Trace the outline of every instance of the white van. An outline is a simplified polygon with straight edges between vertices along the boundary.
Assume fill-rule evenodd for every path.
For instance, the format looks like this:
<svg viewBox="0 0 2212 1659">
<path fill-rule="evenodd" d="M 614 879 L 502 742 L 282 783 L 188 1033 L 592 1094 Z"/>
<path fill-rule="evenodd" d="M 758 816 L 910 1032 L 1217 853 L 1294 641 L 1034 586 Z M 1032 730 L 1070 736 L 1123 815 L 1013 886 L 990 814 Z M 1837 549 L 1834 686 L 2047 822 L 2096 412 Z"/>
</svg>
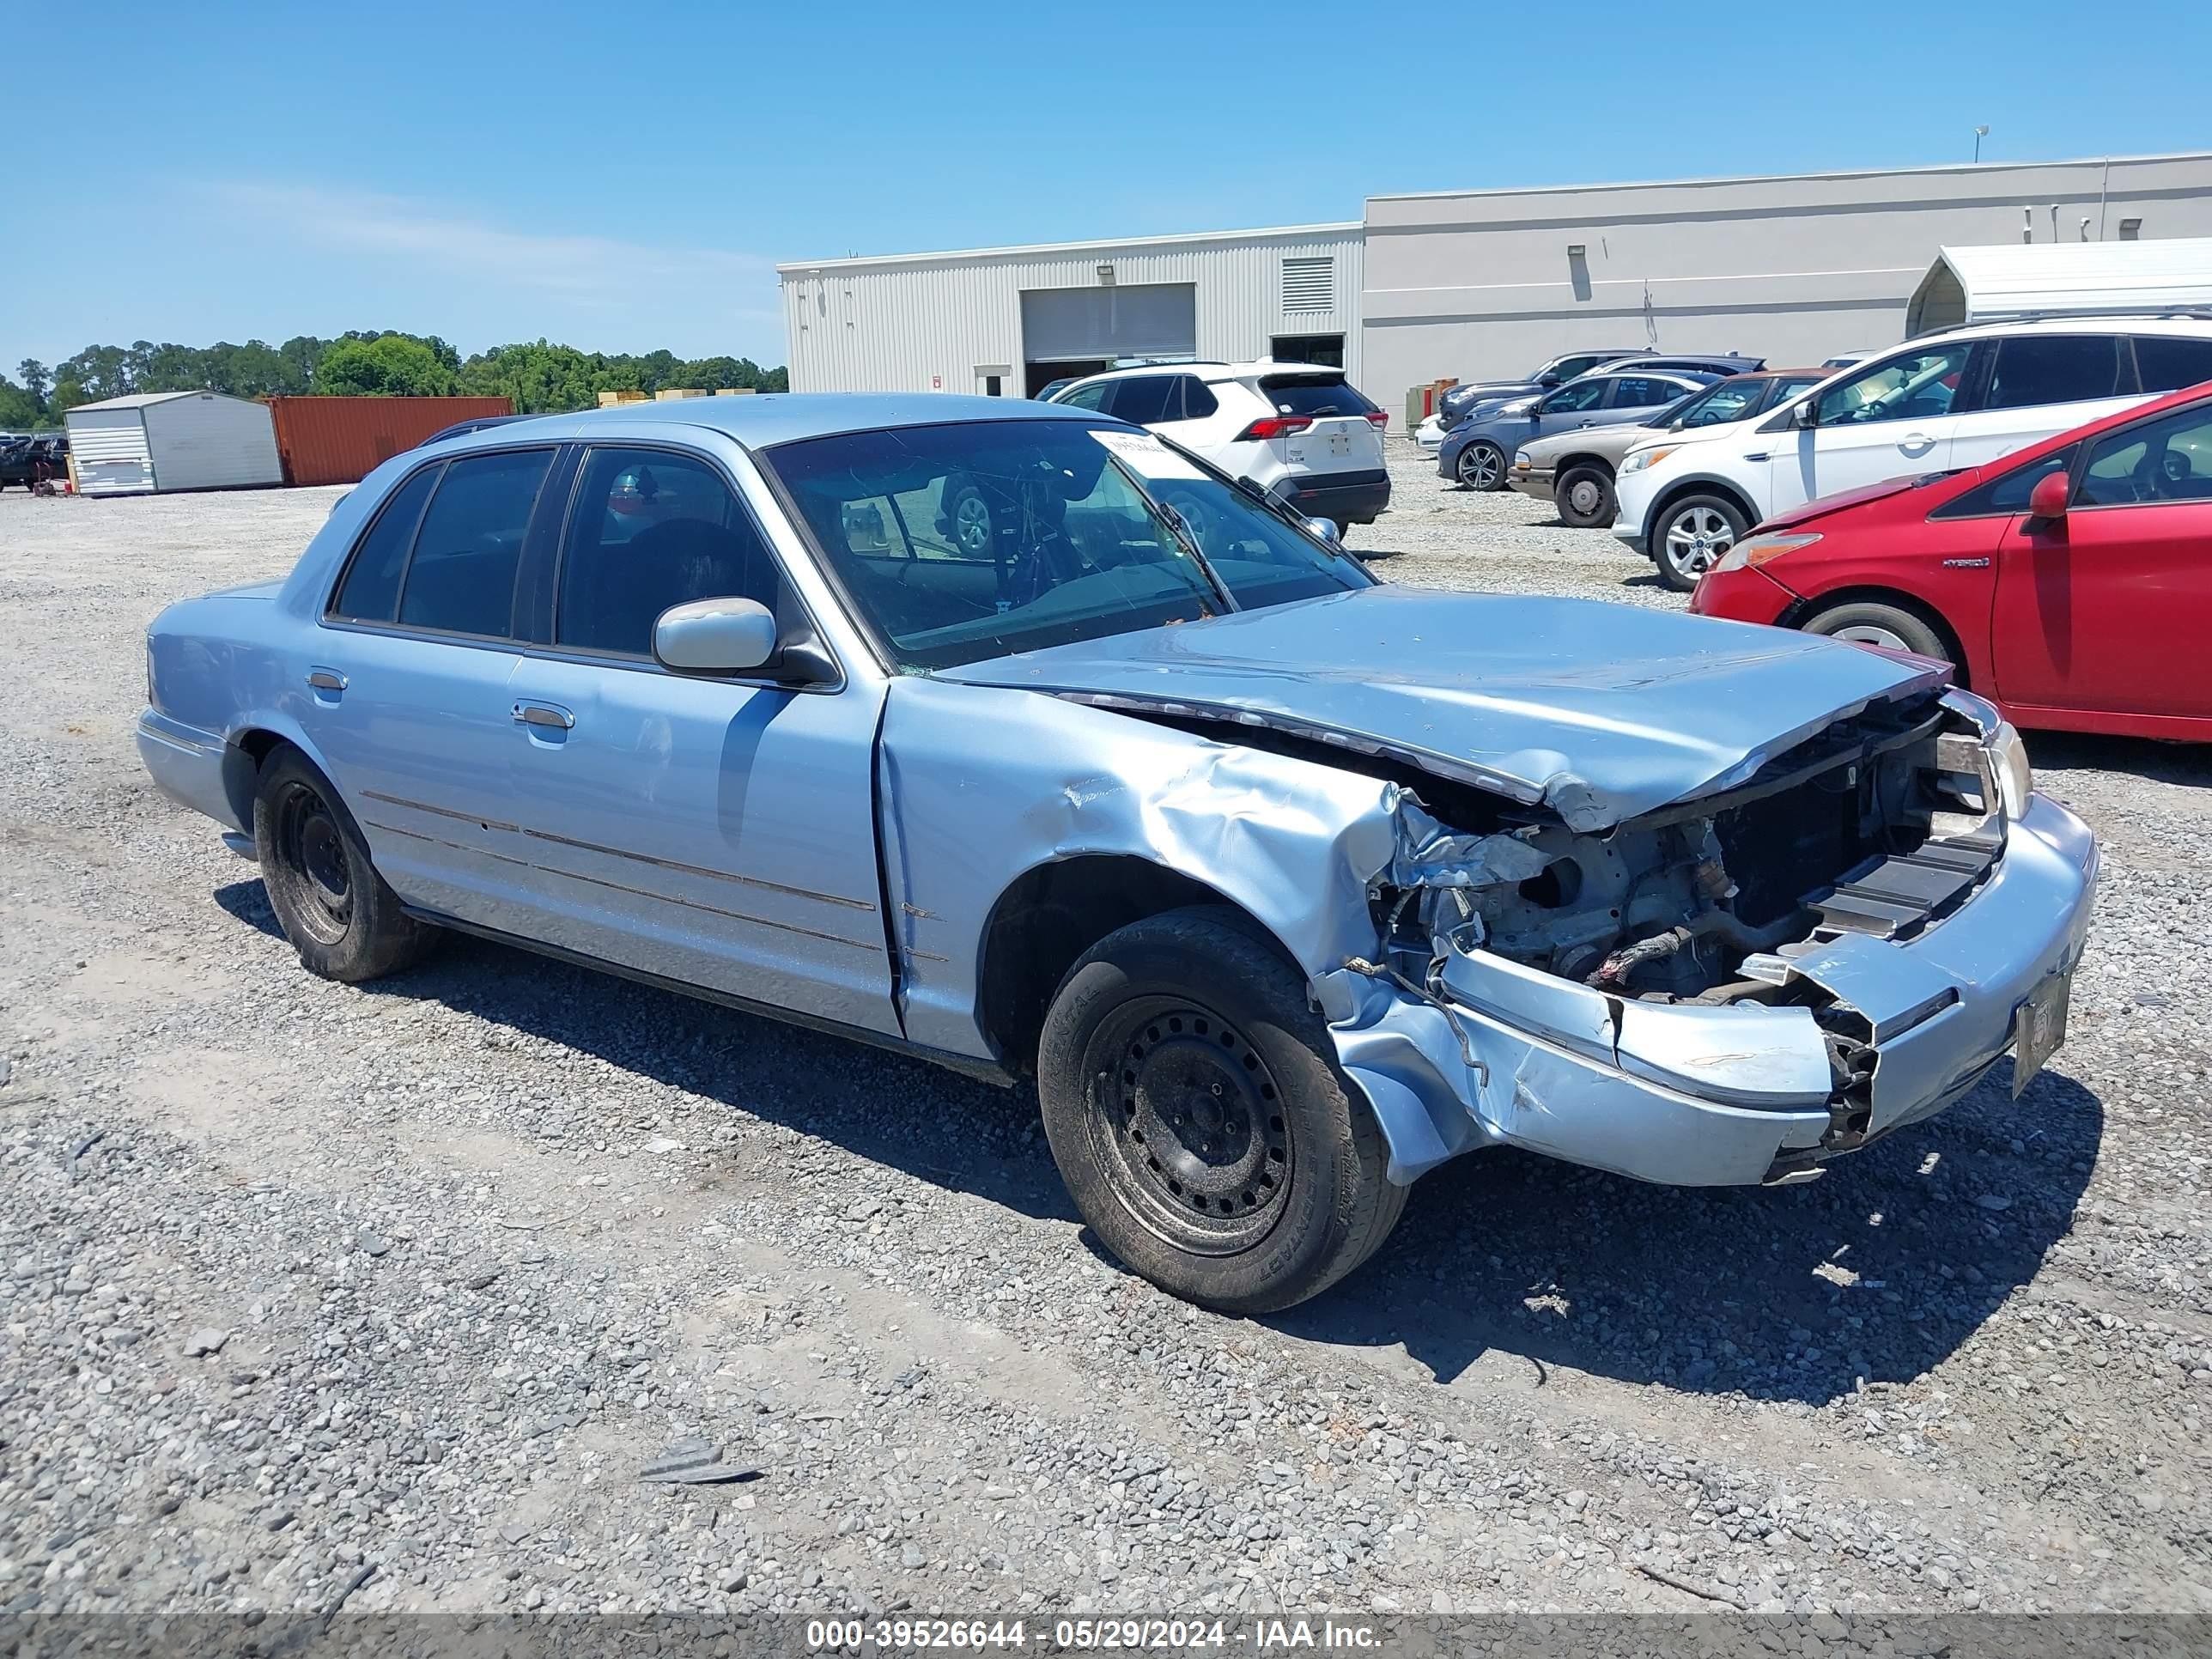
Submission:
<svg viewBox="0 0 2212 1659">
<path fill-rule="evenodd" d="M 1917 338 L 1842 371 L 1760 419 L 1657 438 L 1628 453 L 1618 471 L 1615 536 L 1652 557 L 1668 585 L 1685 592 L 1755 523 L 1808 501 L 1894 477 L 1978 466 L 2021 447 L 2162 392 L 2212 380 L 2212 317 L 2195 314 L 2154 317 L 2077 316 L 1965 326 Z"/>
</svg>

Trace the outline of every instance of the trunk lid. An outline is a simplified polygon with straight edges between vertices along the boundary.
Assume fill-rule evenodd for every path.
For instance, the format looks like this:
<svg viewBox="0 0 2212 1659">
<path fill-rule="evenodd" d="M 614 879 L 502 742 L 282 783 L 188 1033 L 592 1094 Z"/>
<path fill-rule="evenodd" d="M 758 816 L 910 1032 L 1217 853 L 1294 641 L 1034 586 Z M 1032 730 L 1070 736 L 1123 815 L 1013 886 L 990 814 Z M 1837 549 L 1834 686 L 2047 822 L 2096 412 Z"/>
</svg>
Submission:
<svg viewBox="0 0 2212 1659">
<path fill-rule="evenodd" d="M 1675 801 L 1734 787 L 1781 752 L 1869 704 L 1941 685 L 1948 669 L 1892 659 L 1820 636 L 1600 602 L 1377 586 L 1311 600 L 1083 641 L 940 671 L 945 680 L 1033 690 L 1097 706 L 1224 720 L 1402 758 L 1425 770 L 1555 811 L 1571 829 L 1594 832 Z"/>
</svg>

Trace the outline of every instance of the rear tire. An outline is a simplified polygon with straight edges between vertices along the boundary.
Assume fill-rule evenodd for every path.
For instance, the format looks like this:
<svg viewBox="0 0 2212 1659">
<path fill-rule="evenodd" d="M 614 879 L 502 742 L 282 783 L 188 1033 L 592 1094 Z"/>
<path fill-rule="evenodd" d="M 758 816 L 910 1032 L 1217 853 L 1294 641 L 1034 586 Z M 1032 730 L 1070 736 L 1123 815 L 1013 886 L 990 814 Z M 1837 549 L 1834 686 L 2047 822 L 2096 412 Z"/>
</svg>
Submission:
<svg viewBox="0 0 2212 1659">
<path fill-rule="evenodd" d="M 1875 602 L 1854 602 L 1838 605 L 1817 614 L 1802 624 L 1805 632 L 1899 649 L 1957 665 L 1954 655 L 1936 629 L 1914 613 L 1899 607 Z"/>
<path fill-rule="evenodd" d="M 1122 1262 L 1169 1293 L 1223 1312 L 1255 1316 L 1311 1298 L 1352 1272 L 1378 1249 L 1401 1214 L 1407 1191 L 1385 1179 L 1389 1152 L 1378 1123 L 1341 1073 L 1300 976 L 1243 917 L 1221 909 L 1184 909 L 1141 920 L 1111 934 L 1081 957 L 1061 982 L 1042 1031 L 1037 1073 L 1044 1125 L 1057 1164 L 1085 1222 Z"/>
<path fill-rule="evenodd" d="M 1478 492 L 1495 492 L 1506 487 L 1507 459 L 1499 446 L 1487 441 L 1474 441 L 1462 449 L 1454 466 L 1460 483 Z"/>
<path fill-rule="evenodd" d="M 1616 503 L 1613 478 L 1602 470 L 1591 465 L 1575 468 L 1558 480 L 1553 495 L 1561 520 L 1571 527 L 1585 528 L 1610 525 L 1616 513 Z"/>
<path fill-rule="evenodd" d="M 272 909 L 305 968 L 321 977 L 348 982 L 368 981 L 403 969 L 419 958 L 434 940 L 436 930 L 406 915 L 398 897 L 374 868 L 360 831 L 328 782 L 296 748 L 285 744 L 271 750 L 263 763 L 252 816 L 256 849 Z"/>
<path fill-rule="evenodd" d="M 1650 547 L 1663 582 L 1676 592 L 1687 592 L 1695 588 L 1698 578 L 1740 540 L 1750 526 L 1743 513 L 1729 499 L 1714 494 L 1695 494 L 1674 501 L 1658 519 L 1650 536 Z"/>
</svg>

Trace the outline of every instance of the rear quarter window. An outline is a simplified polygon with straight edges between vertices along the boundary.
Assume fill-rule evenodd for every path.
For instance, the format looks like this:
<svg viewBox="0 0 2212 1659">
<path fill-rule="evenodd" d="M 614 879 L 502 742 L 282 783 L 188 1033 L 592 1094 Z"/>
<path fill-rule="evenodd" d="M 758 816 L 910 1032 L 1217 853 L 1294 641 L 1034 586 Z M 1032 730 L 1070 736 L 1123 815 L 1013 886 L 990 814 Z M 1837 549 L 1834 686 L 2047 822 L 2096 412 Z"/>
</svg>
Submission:
<svg viewBox="0 0 2212 1659">
<path fill-rule="evenodd" d="M 356 547 L 331 608 L 331 614 L 346 620 L 389 622 L 395 619 L 401 582 L 423 508 L 443 468 L 434 464 L 415 472 L 392 492 Z"/>
</svg>

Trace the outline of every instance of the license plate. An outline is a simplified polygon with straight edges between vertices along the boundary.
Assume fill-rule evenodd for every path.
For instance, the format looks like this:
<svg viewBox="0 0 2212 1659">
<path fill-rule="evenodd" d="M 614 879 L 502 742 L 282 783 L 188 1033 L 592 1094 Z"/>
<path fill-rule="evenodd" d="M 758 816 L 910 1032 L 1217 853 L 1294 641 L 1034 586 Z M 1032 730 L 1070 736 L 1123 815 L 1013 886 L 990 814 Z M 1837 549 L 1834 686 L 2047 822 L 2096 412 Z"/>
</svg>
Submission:
<svg viewBox="0 0 2212 1659">
<path fill-rule="evenodd" d="M 2015 1015 L 2015 1052 L 2011 1095 L 2017 1099 L 2063 1041 L 2066 1034 L 2070 996 L 2070 975 L 2057 975 L 2047 980 L 2021 1006 Z"/>
</svg>

